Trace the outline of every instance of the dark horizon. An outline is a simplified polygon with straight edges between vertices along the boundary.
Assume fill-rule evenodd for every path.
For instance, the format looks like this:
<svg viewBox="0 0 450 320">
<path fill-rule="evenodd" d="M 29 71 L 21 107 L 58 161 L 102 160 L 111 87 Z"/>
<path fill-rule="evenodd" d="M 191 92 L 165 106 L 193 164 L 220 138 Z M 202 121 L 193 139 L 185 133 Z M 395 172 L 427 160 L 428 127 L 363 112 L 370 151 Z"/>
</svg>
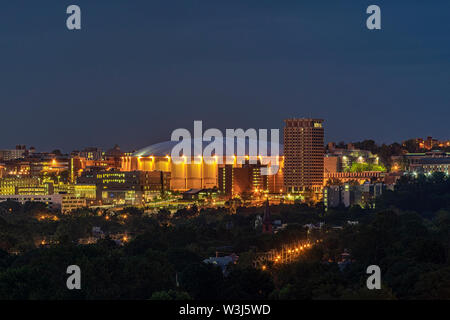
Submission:
<svg viewBox="0 0 450 320">
<path fill-rule="evenodd" d="M 133 1 L 95 1 L 77 0 L 71 2 L 51 0 L 42 3 L 27 1 L 19 3 L 5 3 L 0 14 L 0 35 L 2 76 L 0 81 L 2 117 L 0 149 L 13 148 L 19 143 L 44 151 L 59 149 L 66 152 L 91 146 L 107 149 L 117 144 L 124 150 L 136 150 L 158 142 L 170 140 L 171 132 L 177 128 L 186 128 L 192 132 L 194 120 L 203 120 L 204 128 L 282 128 L 284 119 L 294 117 L 325 118 L 325 141 L 350 142 L 372 139 L 379 143 L 401 142 L 406 139 L 431 136 L 441 139 L 450 139 L 445 116 L 450 104 L 449 76 L 450 72 L 450 2 L 434 1 L 432 6 L 418 1 L 375 1 L 382 9 L 382 30 L 370 31 L 365 28 L 365 10 L 371 2 L 359 0 L 343 3 L 332 1 L 286 1 L 279 3 L 267 0 L 242 0 L 220 1 L 215 0 Z M 65 28 L 66 9 L 69 4 L 78 4 L 82 11 L 82 31 L 70 31 Z"/>
</svg>

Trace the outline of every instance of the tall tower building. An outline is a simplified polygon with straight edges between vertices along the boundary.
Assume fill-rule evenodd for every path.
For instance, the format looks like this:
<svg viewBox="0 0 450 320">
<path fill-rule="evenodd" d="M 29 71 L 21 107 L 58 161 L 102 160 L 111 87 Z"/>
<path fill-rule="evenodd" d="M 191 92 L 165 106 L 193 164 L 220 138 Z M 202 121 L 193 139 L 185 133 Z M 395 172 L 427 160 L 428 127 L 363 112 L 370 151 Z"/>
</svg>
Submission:
<svg viewBox="0 0 450 320">
<path fill-rule="evenodd" d="M 284 136 L 284 183 L 286 191 L 294 193 L 314 192 L 317 193 L 321 191 L 323 185 L 324 163 L 324 129 L 322 125 L 323 119 L 285 119 Z"/>
</svg>

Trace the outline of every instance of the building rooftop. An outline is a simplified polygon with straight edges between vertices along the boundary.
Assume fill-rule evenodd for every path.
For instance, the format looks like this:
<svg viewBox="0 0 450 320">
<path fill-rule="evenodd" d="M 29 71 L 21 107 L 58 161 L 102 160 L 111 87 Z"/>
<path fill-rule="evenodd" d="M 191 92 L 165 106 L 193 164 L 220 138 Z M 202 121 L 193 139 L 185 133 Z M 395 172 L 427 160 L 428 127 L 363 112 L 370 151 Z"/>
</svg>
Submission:
<svg viewBox="0 0 450 320">
<path fill-rule="evenodd" d="M 158 156 L 163 157 L 167 155 L 171 155 L 172 148 L 180 142 L 178 141 L 167 141 L 155 144 L 154 144 L 136 151 L 132 156 L 139 157 Z M 259 152 L 259 146 L 257 140 L 246 138 L 244 144 L 245 142 L 245 155 L 248 155 L 249 151 L 249 140 L 256 145 Z M 223 154 L 226 155 L 226 146 L 228 145 L 233 146 L 233 139 L 222 138 L 222 142 L 223 146 Z M 267 148 L 267 154 L 271 156 L 271 151 L 272 145 L 270 141 L 266 142 Z M 279 143 L 278 145 L 279 149 L 279 156 L 283 155 L 283 144 Z M 202 145 L 203 151 L 207 145 L 208 146 L 211 142 L 203 141 L 199 141 Z M 191 154 L 194 155 L 193 148 L 196 139 L 192 139 L 191 148 Z M 242 139 L 234 139 L 234 148 L 236 154 L 237 152 L 237 141 Z M 268 140 L 270 137 L 270 132 L 268 135 Z M 274 148 L 276 145 L 274 142 Z"/>
</svg>

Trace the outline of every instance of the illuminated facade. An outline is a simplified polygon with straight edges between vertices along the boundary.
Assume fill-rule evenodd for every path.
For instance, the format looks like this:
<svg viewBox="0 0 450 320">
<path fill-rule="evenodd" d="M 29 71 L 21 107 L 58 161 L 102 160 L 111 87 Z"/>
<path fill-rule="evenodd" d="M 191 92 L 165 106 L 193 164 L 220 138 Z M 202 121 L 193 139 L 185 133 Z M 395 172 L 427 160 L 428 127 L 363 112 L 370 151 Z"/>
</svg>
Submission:
<svg viewBox="0 0 450 320">
<path fill-rule="evenodd" d="M 450 147 L 450 141 L 446 140 L 440 141 L 436 139 L 434 139 L 430 136 L 429 136 L 425 139 L 419 138 L 415 140 L 418 145 L 420 149 L 432 150 L 434 148 L 445 148 Z"/>
<path fill-rule="evenodd" d="M 280 156 L 280 168 L 277 174 L 273 175 L 261 175 L 261 168 L 267 167 L 260 164 L 249 164 L 248 161 L 244 164 L 240 165 L 219 165 L 218 172 L 218 187 L 219 191 L 226 195 L 230 196 L 238 194 L 259 192 L 266 193 L 284 193 L 283 180 L 283 158 Z"/>
<path fill-rule="evenodd" d="M 71 183 L 75 183 L 76 179 L 85 171 L 99 171 L 120 170 L 122 166 L 122 160 L 125 153 L 121 151 L 117 144 L 114 148 L 107 150 L 109 151 L 103 152 L 97 148 L 87 148 L 80 152 L 72 152 L 69 165 L 69 179 Z"/>
<path fill-rule="evenodd" d="M 25 146 L 16 146 L 16 149 L 8 150 L 0 150 L 0 161 L 8 161 L 21 158 L 25 156 L 27 152 Z"/>
<path fill-rule="evenodd" d="M 24 158 L 16 159 L 5 162 L 4 166 L 6 171 L 6 174 L 11 175 L 16 175 L 36 177 L 45 174 L 57 176 L 64 172 L 68 170 L 69 160 L 67 156 L 61 155 L 57 155 L 50 153 L 35 153 L 25 156 Z"/>
<path fill-rule="evenodd" d="M 360 172 L 333 172 L 335 173 L 327 172 L 324 175 L 324 186 L 332 182 L 339 181 L 340 183 L 351 182 L 357 181 L 360 185 L 367 181 L 371 181 L 382 180 L 386 176 L 386 172 L 376 171 L 364 171 Z"/>
<path fill-rule="evenodd" d="M 85 184 L 74 184 L 76 185 L 71 185 L 69 188 L 69 193 L 77 197 L 81 198 L 85 198 L 89 200 L 96 200 L 97 196 L 97 186 L 94 184 L 90 185 L 90 184 L 83 185 Z"/>
<path fill-rule="evenodd" d="M 324 172 L 324 130 L 322 124 L 324 120 L 318 119 L 285 119 L 284 136 L 284 184 L 288 192 L 297 193 L 301 193 L 306 191 L 321 192 L 323 184 Z"/>
<path fill-rule="evenodd" d="M 124 157 L 122 161 L 122 171 L 161 171 L 170 174 L 169 190 L 184 191 L 191 189 L 208 189 L 215 188 L 224 189 L 224 193 L 229 194 L 242 192 L 244 190 L 253 191 L 256 187 L 262 190 L 266 190 L 271 193 L 279 193 L 284 189 L 282 184 L 283 162 L 282 157 L 279 158 L 280 168 L 277 174 L 269 176 L 261 176 L 259 165 L 238 164 L 235 160 L 233 164 L 206 163 L 202 158 L 200 163 L 173 163 L 169 155 L 161 156 L 153 155 L 147 156 L 134 156 Z M 241 179 L 235 180 L 235 187 L 231 187 L 233 183 L 230 177 L 223 179 L 223 175 L 231 174 L 234 168 L 238 176 L 242 176 Z M 231 185 L 223 187 L 224 183 Z M 248 181 L 246 188 L 244 181 Z"/>
<path fill-rule="evenodd" d="M 3 178 L 5 176 L 7 171 L 6 172 L 6 168 L 5 165 L 0 163 L 0 178 Z"/>
<path fill-rule="evenodd" d="M 51 185 L 42 183 L 42 180 L 36 177 L 9 176 L 0 179 L 0 195 L 30 194 L 47 195 L 53 193 L 53 189 Z"/>
<path fill-rule="evenodd" d="M 150 172 L 133 170 L 135 171 L 84 171 L 81 176 L 77 178 L 77 184 L 73 186 L 75 195 L 83 193 L 87 194 L 89 193 L 92 198 L 93 186 L 95 186 L 96 200 L 102 201 L 102 203 L 114 203 L 137 204 L 141 203 L 145 199 L 161 193 L 168 189 L 170 178 L 170 173 L 159 171 L 154 171 Z"/>
</svg>

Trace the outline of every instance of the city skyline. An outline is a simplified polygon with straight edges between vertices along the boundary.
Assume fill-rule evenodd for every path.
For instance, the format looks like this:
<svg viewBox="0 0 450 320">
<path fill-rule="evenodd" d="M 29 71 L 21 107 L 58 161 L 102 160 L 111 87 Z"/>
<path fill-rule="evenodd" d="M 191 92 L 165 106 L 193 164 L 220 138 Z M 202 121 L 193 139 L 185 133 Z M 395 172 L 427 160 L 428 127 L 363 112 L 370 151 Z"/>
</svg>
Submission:
<svg viewBox="0 0 450 320">
<path fill-rule="evenodd" d="M 169 318 L 218 318 L 262 316 L 274 319 L 298 314 L 304 302 L 314 312 L 343 313 L 335 301 L 370 300 L 450 300 L 450 137 L 446 117 L 450 104 L 450 0 L 396 0 L 320 0 L 109 0 L 39 1 L 26 0 L 2 2 L 0 18 L 0 301 L 77 301 L 77 309 L 85 313 L 81 301 L 113 301 L 113 309 L 103 304 L 98 310 L 115 312 L 121 301 L 140 301 Z M 317 301 L 331 301 L 335 308 L 318 308 Z"/>
<path fill-rule="evenodd" d="M 64 149 L 57 146 L 50 146 L 46 149 L 40 149 L 33 145 L 28 144 L 11 142 L 4 145 L 0 145 L 0 150 L 8 150 L 13 151 L 17 149 L 25 148 L 28 151 L 31 147 L 37 152 L 50 152 L 58 150 L 64 154 L 69 154 L 75 151 L 83 151 L 88 149 L 95 148 L 101 151 L 105 152 L 118 146 L 123 152 L 139 152 L 139 151 L 161 143 L 171 143 L 176 144 L 176 142 L 169 139 L 162 141 L 156 141 L 153 143 L 133 149 L 128 149 L 125 147 L 113 142 L 109 143 L 107 142 L 103 145 L 84 145 L 80 143 L 78 148 L 70 148 Z M 394 140 L 388 143 L 377 141 L 370 137 L 350 140 L 346 141 L 342 140 L 324 139 L 324 147 L 330 143 L 340 144 L 338 143 L 351 144 L 371 140 L 375 142 L 375 144 L 380 145 L 384 144 L 388 145 L 392 143 L 400 143 L 410 140 L 421 140 L 431 139 L 446 142 L 450 140 L 444 137 L 424 136 L 415 135 L 415 136 L 406 137 L 404 140 Z M 283 147 L 283 136 L 281 136 L 279 140 L 279 145 Z M 283 132 L 283 128 L 281 127 L 279 132 Z M 239 128 L 244 130 L 252 128 Z M 326 136 L 326 130 L 323 135 Z M 326 124 L 326 119 L 323 120 Z"/>
</svg>

